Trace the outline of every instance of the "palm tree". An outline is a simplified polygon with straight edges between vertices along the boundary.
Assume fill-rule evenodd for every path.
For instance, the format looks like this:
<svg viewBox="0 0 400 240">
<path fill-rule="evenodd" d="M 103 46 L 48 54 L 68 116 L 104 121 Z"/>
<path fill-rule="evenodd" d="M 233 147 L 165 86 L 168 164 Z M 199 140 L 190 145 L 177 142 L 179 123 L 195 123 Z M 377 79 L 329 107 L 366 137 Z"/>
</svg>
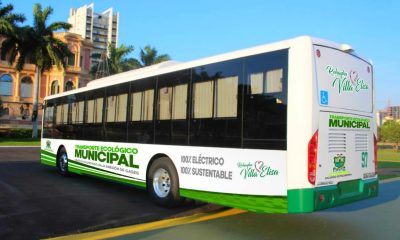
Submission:
<svg viewBox="0 0 400 240">
<path fill-rule="evenodd" d="M 140 52 L 140 60 L 139 62 L 141 67 L 148 66 L 170 60 L 170 56 L 167 54 L 158 55 L 158 51 L 154 48 L 156 47 L 151 47 L 150 45 L 146 45 Z"/>
<path fill-rule="evenodd" d="M 118 48 L 111 44 L 109 44 L 108 49 L 108 55 L 103 60 L 101 54 L 92 54 L 92 58 L 95 58 L 101 61 L 107 61 L 108 71 L 107 75 L 111 75 L 123 72 L 134 69 L 140 67 L 140 66 L 136 59 L 127 57 L 130 53 L 134 51 L 134 47 L 130 45 L 127 46 L 122 44 Z M 92 66 L 91 71 L 90 70 L 93 79 L 99 71 L 103 71 L 99 67 L 100 63 L 99 63 Z"/>
<path fill-rule="evenodd" d="M 0 0 L 0 34 L 6 37 L 8 37 L 8 35 L 13 35 L 17 26 L 17 23 L 21 23 L 25 21 L 25 18 L 23 14 L 17 14 L 12 12 L 14 8 L 12 4 L 9 4 L 4 7 L 1 6 L 2 4 Z"/>
<path fill-rule="evenodd" d="M 53 9 L 50 7 L 42 8 L 40 4 L 34 4 L 34 22 L 33 27 L 26 26 L 18 29 L 17 37 L 6 39 L 3 43 L 2 48 L 2 52 L 11 52 L 10 61 L 12 63 L 16 62 L 16 67 L 18 71 L 22 70 L 25 63 L 29 62 L 36 65 L 36 78 L 34 92 L 34 98 L 32 118 L 33 126 L 32 137 L 37 139 L 37 120 L 38 110 L 39 86 L 42 72 L 50 70 L 55 65 L 60 69 L 62 66 L 65 70 L 67 66 L 66 61 L 67 57 L 71 56 L 72 54 L 66 44 L 53 36 L 53 32 L 60 30 L 68 30 L 71 26 L 70 24 L 63 22 L 56 22 L 49 24 L 47 23 L 49 16 L 53 13 Z"/>
</svg>

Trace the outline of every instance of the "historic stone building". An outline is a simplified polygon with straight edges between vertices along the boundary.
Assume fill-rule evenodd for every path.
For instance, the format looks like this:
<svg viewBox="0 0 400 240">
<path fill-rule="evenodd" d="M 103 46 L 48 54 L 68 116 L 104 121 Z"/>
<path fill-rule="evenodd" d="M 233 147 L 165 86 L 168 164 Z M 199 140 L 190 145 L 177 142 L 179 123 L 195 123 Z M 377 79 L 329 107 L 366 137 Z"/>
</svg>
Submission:
<svg viewBox="0 0 400 240">
<path fill-rule="evenodd" d="M 0 95 L 3 105 L 3 109 L 0 118 L 0 128 L 15 127 L 20 127 L 23 125 L 29 125 L 32 112 L 34 96 L 35 65 L 31 64 L 25 64 L 24 69 L 19 72 L 15 70 L 15 66 L 11 66 L 7 61 L 2 59 L 0 62 Z M 84 39 L 80 35 L 68 32 L 63 32 L 59 33 L 54 33 L 55 36 L 68 44 L 69 48 L 74 55 L 67 60 L 68 65 L 67 69 L 59 69 L 55 66 L 51 71 L 44 72 L 41 77 L 39 93 L 39 102 L 42 103 L 44 97 L 50 95 L 66 91 L 85 86 L 90 79 L 90 67 L 91 63 L 90 58 L 93 46 L 92 41 Z M 39 111 L 39 122 L 41 119 L 41 111 Z"/>
</svg>

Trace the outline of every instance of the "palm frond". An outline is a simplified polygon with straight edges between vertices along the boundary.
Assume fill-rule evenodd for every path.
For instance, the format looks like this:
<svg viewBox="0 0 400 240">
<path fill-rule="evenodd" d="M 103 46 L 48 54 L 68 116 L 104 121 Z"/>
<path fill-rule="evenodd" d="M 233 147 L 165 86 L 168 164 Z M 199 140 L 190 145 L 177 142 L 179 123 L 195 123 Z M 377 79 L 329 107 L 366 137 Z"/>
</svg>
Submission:
<svg viewBox="0 0 400 240">
<path fill-rule="evenodd" d="M 45 8 L 44 8 L 41 15 L 41 20 L 44 25 L 45 25 L 45 24 L 48 20 L 49 16 L 53 13 L 53 8 L 49 6 Z"/>
<path fill-rule="evenodd" d="M 4 7 L 0 7 L 0 18 L 3 18 L 10 14 L 13 10 L 14 8 L 12 4 L 9 4 L 5 6 Z M 1 6 L 1 2 L 0 1 L 0 6 Z"/>
<path fill-rule="evenodd" d="M 55 22 L 51 24 L 47 27 L 47 31 L 48 30 L 52 32 L 60 30 L 69 30 L 72 26 L 71 24 L 64 22 Z"/>
<path fill-rule="evenodd" d="M 169 55 L 168 54 L 165 54 L 157 56 L 154 62 L 155 64 L 170 60 L 171 59 Z"/>
</svg>

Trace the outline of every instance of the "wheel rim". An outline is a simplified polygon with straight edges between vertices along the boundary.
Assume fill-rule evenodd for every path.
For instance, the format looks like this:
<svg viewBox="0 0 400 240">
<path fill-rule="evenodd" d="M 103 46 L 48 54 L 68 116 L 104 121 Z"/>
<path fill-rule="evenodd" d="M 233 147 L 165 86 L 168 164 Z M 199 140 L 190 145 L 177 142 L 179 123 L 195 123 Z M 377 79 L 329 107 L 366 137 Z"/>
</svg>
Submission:
<svg viewBox="0 0 400 240">
<path fill-rule="evenodd" d="M 60 170 L 63 172 L 66 172 L 67 171 L 67 167 L 68 161 L 67 155 L 68 154 L 64 153 L 60 156 L 59 161 Z"/>
<path fill-rule="evenodd" d="M 157 196 L 162 198 L 167 196 L 169 194 L 170 190 L 171 182 L 170 177 L 168 173 L 165 169 L 161 168 L 160 168 L 156 170 L 153 177 L 153 188 Z"/>
</svg>

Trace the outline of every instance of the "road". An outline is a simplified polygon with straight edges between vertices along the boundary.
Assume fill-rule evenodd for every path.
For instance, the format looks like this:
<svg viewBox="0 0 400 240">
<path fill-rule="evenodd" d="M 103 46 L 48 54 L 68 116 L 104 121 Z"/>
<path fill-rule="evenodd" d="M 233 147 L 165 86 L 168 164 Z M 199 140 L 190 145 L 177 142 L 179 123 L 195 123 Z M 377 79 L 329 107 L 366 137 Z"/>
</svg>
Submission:
<svg viewBox="0 0 400 240">
<path fill-rule="evenodd" d="M 39 164 L 39 148 L 8 148 L 0 147 L 0 239 L 36 239 L 90 231 L 140 223 L 210 211 L 221 207 L 214 205 L 196 203 L 192 201 L 186 202 L 180 209 L 168 209 L 159 207 L 154 204 L 146 192 L 131 187 L 82 176 L 63 177 L 53 168 Z"/>
<path fill-rule="evenodd" d="M 129 225 L 151 222 L 152 226 L 156 226 L 158 220 L 183 217 L 188 215 L 191 220 L 196 219 L 196 213 L 219 212 L 220 206 L 187 202 L 179 209 L 164 209 L 153 204 L 146 192 L 126 186 L 82 176 L 61 177 L 56 170 L 39 164 L 39 148 L 0 148 L 0 239 L 34 239 L 68 235 L 83 232 L 89 232 Z M 400 180 L 381 183 L 379 197 L 327 210 L 309 214 L 266 214 L 244 213 L 218 218 L 213 217 L 195 223 L 185 224 L 185 220 L 166 228 L 162 226 L 156 230 L 150 228 L 128 235 L 118 234 L 114 235 L 115 239 L 219 239 L 333 239 L 400 239 Z M 72 235 L 69 239 L 75 239 L 78 235 Z"/>
<path fill-rule="evenodd" d="M 322 240 L 326 239 L 373 240 L 400 240 L 400 180 L 397 180 L 380 184 L 380 195 L 376 198 L 366 200 L 322 211 L 309 214 L 265 214 L 245 213 L 232 216 L 194 223 L 181 225 L 155 230 L 146 231 L 128 235 L 117 236 L 109 239 L 133 239 L 150 240 L 155 239 L 172 240 L 177 239 L 194 240 L 201 239 L 214 240 L 227 239 L 231 240 L 254 239 L 293 239 Z"/>
</svg>

